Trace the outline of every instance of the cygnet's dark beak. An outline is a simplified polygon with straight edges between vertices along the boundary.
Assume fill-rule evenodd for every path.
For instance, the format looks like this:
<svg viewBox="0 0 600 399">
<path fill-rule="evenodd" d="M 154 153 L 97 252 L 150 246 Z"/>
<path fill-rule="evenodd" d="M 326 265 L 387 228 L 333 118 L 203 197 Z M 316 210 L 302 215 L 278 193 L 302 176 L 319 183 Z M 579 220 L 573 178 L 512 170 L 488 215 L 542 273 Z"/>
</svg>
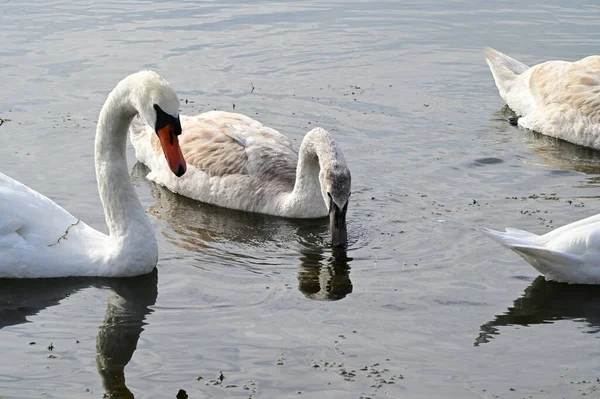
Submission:
<svg viewBox="0 0 600 399">
<path fill-rule="evenodd" d="M 341 210 L 336 203 L 332 200 L 330 200 L 329 216 L 330 222 L 330 227 L 332 242 L 332 246 L 340 248 L 344 248 L 347 247 L 347 238 L 346 215 L 348 205 L 348 201 Z"/>
</svg>

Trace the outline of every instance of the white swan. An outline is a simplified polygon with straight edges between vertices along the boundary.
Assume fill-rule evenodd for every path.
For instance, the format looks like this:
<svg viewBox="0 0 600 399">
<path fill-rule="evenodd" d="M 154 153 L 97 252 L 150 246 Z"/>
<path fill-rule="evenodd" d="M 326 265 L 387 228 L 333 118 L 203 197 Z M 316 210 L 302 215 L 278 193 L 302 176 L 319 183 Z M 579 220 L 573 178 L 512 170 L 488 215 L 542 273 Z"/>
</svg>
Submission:
<svg viewBox="0 0 600 399">
<path fill-rule="evenodd" d="M 351 186 L 351 175 L 341 151 L 330 133 L 321 128 L 315 128 L 305 135 L 298 153 L 287 138 L 275 130 L 241 114 L 213 111 L 193 117 L 181 116 L 183 133 L 180 138 L 181 147 L 188 164 L 188 171 L 182 179 L 177 179 L 170 175 L 160 147 L 149 126 L 134 122 L 130 128 L 132 142 L 138 160 L 149 167 L 148 179 L 186 197 L 227 208 L 293 218 L 317 218 L 329 215 L 333 246 L 343 246 L 347 245 L 346 215 Z"/>
<path fill-rule="evenodd" d="M 509 228 L 504 232 L 481 228 L 480 230 L 489 235 L 489 237 L 520 255 L 547 279 L 560 282 L 583 284 L 600 284 L 600 214 L 598 214 L 561 227 L 540 236 L 526 231 Z"/>
<path fill-rule="evenodd" d="M 125 152 L 128 127 L 134 116 L 138 113 L 145 122 L 153 126 L 159 136 L 171 169 L 175 175 L 181 176 L 187 168 L 177 141 L 182 128 L 178 118 L 179 101 L 176 94 L 166 81 L 152 71 L 143 71 L 131 75 L 120 82 L 109 95 L 99 115 L 95 144 L 95 161 L 98 186 L 109 232 L 108 236 L 88 226 L 46 197 L 5 175 L 0 172 L 0 270 L 0 278 L 32 278 L 78 276 L 94 276 L 119 277 L 147 274 L 155 267 L 158 257 L 157 245 L 151 224 L 140 203 L 129 177 Z"/>
<path fill-rule="evenodd" d="M 518 116 L 517 120 L 510 120 L 514 124 L 544 134 L 580 145 L 600 149 L 600 56 L 590 56 L 576 62 L 558 61 L 549 61 L 529 67 L 491 48 L 484 48 L 486 62 L 490 68 L 501 97 Z"/>
</svg>

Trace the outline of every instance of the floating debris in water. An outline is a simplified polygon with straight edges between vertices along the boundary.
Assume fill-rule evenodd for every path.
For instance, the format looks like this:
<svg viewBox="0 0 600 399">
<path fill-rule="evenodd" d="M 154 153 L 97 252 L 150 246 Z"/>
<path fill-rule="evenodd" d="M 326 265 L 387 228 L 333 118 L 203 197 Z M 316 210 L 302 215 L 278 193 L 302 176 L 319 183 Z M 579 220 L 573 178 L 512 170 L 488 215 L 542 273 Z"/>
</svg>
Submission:
<svg viewBox="0 0 600 399">
<path fill-rule="evenodd" d="M 188 399 L 188 396 L 185 390 L 181 389 L 177 392 L 176 399 Z"/>
</svg>

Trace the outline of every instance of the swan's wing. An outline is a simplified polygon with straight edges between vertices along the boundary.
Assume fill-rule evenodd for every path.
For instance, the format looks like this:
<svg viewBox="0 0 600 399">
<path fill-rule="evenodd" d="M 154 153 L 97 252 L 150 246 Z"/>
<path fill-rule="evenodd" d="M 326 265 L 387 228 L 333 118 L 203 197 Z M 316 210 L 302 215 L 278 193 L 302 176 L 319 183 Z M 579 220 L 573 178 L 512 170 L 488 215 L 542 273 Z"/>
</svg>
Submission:
<svg viewBox="0 0 600 399">
<path fill-rule="evenodd" d="M 576 62 L 576 64 L 583 67 L 590 68 L 600 73 L 600 56 L 596 55 L 592 55 L 594 56 L 589 56 L 580 60 Z"/>
<path fill-rule="evenodd" d="M 551 61 L 539 64 L 532 68 L 529 80 L 529 92 L 538 106 L 547 106 L 551 104 L 558 104 L 578 111 L 584 116 L 591 118 L 600 118 L 600 75 L 595 68 L 587 67 L 586 64 L 594 64 L 592 59 L 585 61 L 585 59 L 577 63 L 561 61 Z M 558 112 L 565 112 L 559 107 Z"/>
<path fill-rule="evenodd" d="M 46 247 L 58 241 L 60 237 L 64 235 L 70 225 L 75 223 L 79 220 L 48 198 L 33 190 L 4 174 L 0 172 L 0 248 L 28 248 L 33 249 L 42 246 Z"/>
<path fill-rule="evenodd" d="M 244 115 L 220 111 L 212 111 L 192 117 L 181 115 L 182 134 L 179 138 L 180 146 L 188 165 L 194 166 L 210 176 L 225 177 L 235 175 L 243 175 L 267 182 L 279 181 L 293 187 L 298 159 L 297 152 L 287 137 L 255 120 Z M 156 156 L 162 156 L 162 149 L 159 141 L 155 134 L 149 134 L 152 148 Z"/>
<path fill-rule="evenodd" d="M 247 151 L 249 144 L 249 138 L 260 133 L 262 125 L 249 118 L 233 118 L 228 113 L 220 112 L 210 112 L 193 117 L 181 116 L 182 132 L 180 139 L 180 146 L 187 163 L 201 170 L 210 176 L 223 176 L 235 174 L 249 175 L 249 159 Z M 152 136 L 152 143 L 155 150 L 159 149 L 158 139 Z M 240 130 L 240 126 L 245 127 Z"/>
</svg>

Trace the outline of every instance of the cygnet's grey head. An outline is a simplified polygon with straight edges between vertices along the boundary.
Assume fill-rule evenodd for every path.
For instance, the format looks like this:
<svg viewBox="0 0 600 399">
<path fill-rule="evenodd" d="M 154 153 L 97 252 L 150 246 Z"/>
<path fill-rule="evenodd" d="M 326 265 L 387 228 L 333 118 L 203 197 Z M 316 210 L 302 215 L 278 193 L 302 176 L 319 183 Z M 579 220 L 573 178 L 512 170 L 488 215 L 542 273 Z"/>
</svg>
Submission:
<svg viewBox="0 0 600 399">
<path fill-rule="evenodd" d="M 346 216 L 351 189 L 351 177 L 350 172 L 345 162 L 339 162 L 321 171 L 321 185 L 324 199 L 329 211 L 330 228 L 332 241 L 332 245 L 336 247 L 347 247 L 347 237 Z"/>
</svg>

